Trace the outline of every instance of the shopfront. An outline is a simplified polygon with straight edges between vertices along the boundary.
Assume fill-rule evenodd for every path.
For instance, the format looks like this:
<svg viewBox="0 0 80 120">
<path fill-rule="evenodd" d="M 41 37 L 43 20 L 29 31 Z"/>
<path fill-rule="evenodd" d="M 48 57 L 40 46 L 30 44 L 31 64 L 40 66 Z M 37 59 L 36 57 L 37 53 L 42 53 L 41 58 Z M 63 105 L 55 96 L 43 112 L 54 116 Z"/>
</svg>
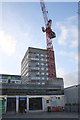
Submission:
<svg viewBox="0 0 80 120">
<path fill-rule="evenodd" d="M 5 99 L 6 97 L 5 106 L 5 111 L 8 112 L 18 112 L 22 113 L 26 112 L 24 113 L 31 111 L 36 111 L 34 110 L 41 111 L 47 111 L 48 106 L 63 106 L 64 108 L 65 102 L 64 95 L 58 96 L 60 95 L 38 95 L 30 96 L 32 95 L 28 95 L 24 96 L 6 96 Z"/>
</svg>

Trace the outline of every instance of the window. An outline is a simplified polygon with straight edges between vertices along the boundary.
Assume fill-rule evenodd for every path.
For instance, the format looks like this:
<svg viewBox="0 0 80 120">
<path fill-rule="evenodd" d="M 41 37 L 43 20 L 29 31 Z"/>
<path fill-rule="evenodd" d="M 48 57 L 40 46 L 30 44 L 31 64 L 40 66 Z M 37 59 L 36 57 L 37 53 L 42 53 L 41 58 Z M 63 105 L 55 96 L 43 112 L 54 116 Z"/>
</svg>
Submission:
<svg viewBox="0 0 80 120">
<path fill-rule="evenodd" d="M 38 75 L 41 73 L 39 72 L 35 73 Z"/>
<path fill-rule="evenodd" d="M 36 77 L 36 79 L 40 79 L 40 77 Z"/>
<path fill-rule="evenodd" d="M 44 78 L 43 76 L 42 80 L 46 79 Z"/>
<path fill-rule="evenodd" d="M 42 53 L 41 56 L 44 56 Z"/>
<path fill-rule="evenodd" d="M 11 81 L 11 83 L 15 83 L 15 81 Z"/>
<path fill-rule="evenodd" d="M 39 63 L 37 62 L 33 63 L 30 64 L 32 65 L 39 65 Z"/>
<path fill-rule="evenodd" d="M 48 73 L 44 73 L 47 75 L 48 75 Z"/>
<path fill-rule="evenodd" d="M 31 60 L 39 60 L 39 58 L 31 58 Z"/>
<path fill-rule="evenodd" d="M 31 79 L 40 79 L 40 77 L 31 77 Z"/>
<path fill-rule="evenodd" d="M 37 63 L 38 65 L 40 64 L 38 63 Z"/>
<path fill-rule="evenodd" d="M 31 69 L 35 70 L 39 70 L 41 68 L 37 67 L 31 67 Z"/>
<path fill-rule="evenodd" d="M 39 54 L 36 54 L 36 56 L 39 56 Z"/>
<path fill-rule="evenodd" d="M 3 83 L 8 83 L 8 80 L 7 79 L 3 79 L 2 82 Z"/>
<path fill-rule="evenodd" d="M 44 61 L 43 57 L 42 59 L 41 57 L 41 61 Z"/>
<path fill-rule="evenodd" d="M 47 79 L 48 81 L 48 78 Z"/>
<path fill-rule="evenodd" d="M 16 83 L 21 83 L 21 81 L 16 81 Z"/>
<path fill-rule="evenodd" d="M 44 65 L 44 63 L 41 63 L 41 65 Z"/>
<path fill-rule="evenodd" d="M 2 79 L 7 79 L 9 77 L 7 76 L 2 76 Z"/>
<path fill-rule="evenodd" d="M 48 70 L 48 68 L 45 69 Z"/>
<path fill-rule="evenodd" d="M 46 68 L 41 68 L 41 70 L 44 70 Z"/>
<path fill-rule="evenodd" d="M 44 60 L 47 61 L 47 59 Z"/>
<path fill-rule="evenodd" d="M 46 63 L 45 65 L 47 66 L 49 64 Z"/>
<path fill-rule="evenodd" d="M 41 75 L 44 75 L 46 73 L 41 73 Z"/>
<path fill-rule="evenodd" d="M 43 81 L 42 84 L 45 84 Z"/>
<path fill-rule="evenodd" d="M 40 82 L 37 83 L 40 84 Z"/>
</svg>

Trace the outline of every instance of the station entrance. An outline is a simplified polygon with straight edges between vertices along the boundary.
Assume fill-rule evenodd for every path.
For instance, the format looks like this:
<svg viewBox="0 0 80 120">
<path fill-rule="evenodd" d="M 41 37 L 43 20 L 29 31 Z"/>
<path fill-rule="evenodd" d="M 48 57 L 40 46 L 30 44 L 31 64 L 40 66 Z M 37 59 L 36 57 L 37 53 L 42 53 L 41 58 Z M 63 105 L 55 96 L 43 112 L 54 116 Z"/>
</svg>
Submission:
<svg viewBox="0 0 80 120">
<path fill-rule="evenodd" d="M 7 98 L 7 112 L 16 112 L 16 98 Z"/>
<path fill-rule="evenodd" d="M 42 110 L 42 98 L 41 97 L 39 98 L 29 98 L 29 110 Z"/>
<path fill-rule="evenodd" d="M 19 100 L 19 112 L 22 113 L 26 112 L 27 108 L 27 98 L 25 97 L 20 97 Z"/>
</svg>

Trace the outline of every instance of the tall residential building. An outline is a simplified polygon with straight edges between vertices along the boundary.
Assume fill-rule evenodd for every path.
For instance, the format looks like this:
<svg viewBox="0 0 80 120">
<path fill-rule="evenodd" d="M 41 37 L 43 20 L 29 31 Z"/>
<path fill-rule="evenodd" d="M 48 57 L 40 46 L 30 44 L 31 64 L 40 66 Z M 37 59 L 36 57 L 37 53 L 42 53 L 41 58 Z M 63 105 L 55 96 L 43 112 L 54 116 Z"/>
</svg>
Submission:
<svg viewBox="0 0 80 120">
<path fill-rule="evenodd" d="M 48 76 L 48 67 L 47 54 L 47 50 L 43 49 L 29 47 L 22 60 L 21 65 L 21 71 L 22 83 L 25 84 L 32 84 L 36 85 L 34 84 L 41 85 L 47 85 L 51 84 L 49 85 L 55 85 L 53 86 L 59 87 L 59 86 L 63 88 L 63 79 L 61 78 L 57 78 L 49 79 Z"/>
<path fill-rule="evenodd" d="M 21 67 L 21 75 L 24 79 L 25 76 L 27 80 L 25 80 L 23 81 L 27 83 L 30 82 L 34 84 L 36 83 L 41 84 L 45 84 L 45 81 L 48 80 L 48 70 L 47 55 L 47 50 L 43 49 L 29 47 L 23 59 L 22 58 Z"/>
</svg>

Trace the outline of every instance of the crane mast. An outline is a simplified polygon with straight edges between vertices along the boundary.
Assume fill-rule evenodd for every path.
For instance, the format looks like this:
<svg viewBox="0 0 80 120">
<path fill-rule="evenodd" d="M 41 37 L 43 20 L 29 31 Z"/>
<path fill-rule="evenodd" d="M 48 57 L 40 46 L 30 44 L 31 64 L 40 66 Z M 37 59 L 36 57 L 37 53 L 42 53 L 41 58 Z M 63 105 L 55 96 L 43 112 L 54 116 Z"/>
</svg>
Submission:
<svg viewBox="0 0 80 120">
<path fill-rule="evenodd" d="M 53 32 L 51 28 L 52 22 L 52 20 L 47 18 L 49 17 L 47 16 L 48 12 L 46 9 L 45 5 L 43 1 L 44 0 L 40 0 L 41 9 L 43 14 L 45 24 L 45 28 L 43 27 L 42 26 L 42 31 L 46 33 L 46 37 L 47 47 L 47 55 L 48 69 L 48 76 L 49 80 L 51 78 L 56 78 L 56 72 L 55 61 L 54 52 L 53 48 L 52 39 L 56 37 L 55 33 Z"/>
</svg>

